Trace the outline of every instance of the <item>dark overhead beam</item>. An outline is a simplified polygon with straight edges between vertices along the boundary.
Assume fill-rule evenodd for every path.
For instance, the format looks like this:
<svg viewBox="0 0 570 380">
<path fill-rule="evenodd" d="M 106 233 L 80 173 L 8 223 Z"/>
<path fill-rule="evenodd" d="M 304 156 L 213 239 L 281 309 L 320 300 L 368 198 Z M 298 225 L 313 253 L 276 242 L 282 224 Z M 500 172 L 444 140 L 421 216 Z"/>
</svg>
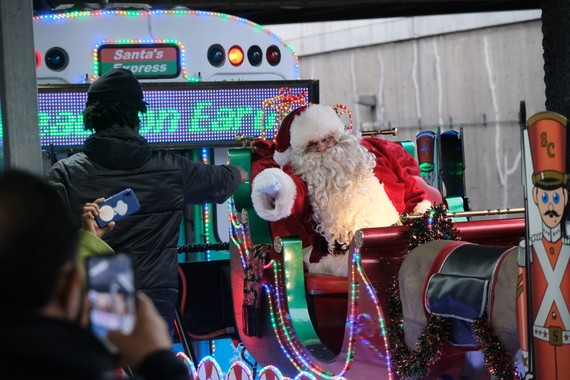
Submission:
<svg viewBox="0 0 570 380">
<path fill-rule="evenodd" d="M 535 9 L 540 9 L 540 0 L 405 0 L 401 1 L 391 0 L 248 0 L 241 1 L 191 0 L 150 0 L 140 2 L 148 4 L 155 9 L 168 9 L 178 6 L 201 10 L 231 14 L 253 21 L 261 25 L 346 20 L 374 18 L 413 16 L 428 15 Z M 75 4 L 75 9 L 80 9 L 87 3 L 96 5 L 110 3 L 133 4 L 137 1 L 130 0 L 74 2 L 67 0 L 34 0 L 34 8 L 36 12 L 47 12 L 62 5 L 71 3 Z"/>
</svg>

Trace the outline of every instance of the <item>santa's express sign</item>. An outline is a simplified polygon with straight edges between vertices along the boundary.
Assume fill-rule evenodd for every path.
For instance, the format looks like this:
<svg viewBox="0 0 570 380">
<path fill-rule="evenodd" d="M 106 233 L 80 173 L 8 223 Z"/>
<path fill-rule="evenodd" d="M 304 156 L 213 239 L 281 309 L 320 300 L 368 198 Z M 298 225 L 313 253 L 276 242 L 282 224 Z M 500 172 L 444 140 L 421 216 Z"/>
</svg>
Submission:
<svg viewBox="0 0 570 380">
<path fill-rule="evenodd" d="M 143 44 L 123 45 L 110 44 L 106 45 L 101 45 L 98 50 L 99 72 L 98 74 L 101 75 L 115 68 L 123 68 L 128 69 L 138 78 L 172 78 L 177 77 L 180 73 L 181 68 L 179 62 L 180 51 L 177 45 L 173 44 Z"/>
</svg>

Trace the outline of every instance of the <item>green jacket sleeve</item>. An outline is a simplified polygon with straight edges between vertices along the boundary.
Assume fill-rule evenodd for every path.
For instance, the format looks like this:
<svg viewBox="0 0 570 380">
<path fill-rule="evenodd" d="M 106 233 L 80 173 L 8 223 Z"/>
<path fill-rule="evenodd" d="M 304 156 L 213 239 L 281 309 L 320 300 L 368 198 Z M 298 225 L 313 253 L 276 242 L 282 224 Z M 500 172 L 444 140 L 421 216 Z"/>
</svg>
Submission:
<svg viewBox="0 0 570 380">
<path fill-rule="evenodd" d="M 87 287 L 86 276 L 86 258 L 90 256 L 101 255 L 110 255 L 114 254 L 114 250 L 104 241 L 93 234 L 84 229 L 80 229 L 79 234 L 78 251 L 78 255 L 79 265 L 84 274 L 84 281 L 83 285 L 85 289 Z"/>
<path fill-rule="evenodd" d="M 78 250 L 79 258 L 81 265 L 84 265 L 85 260 L 88 256 L 99 255 L 109 255 L 114 254 L 114 250 L 104 241 L 92 233 L 85 230 L 81 229 L 79 233 L 79 245 Z"/>
</svg>

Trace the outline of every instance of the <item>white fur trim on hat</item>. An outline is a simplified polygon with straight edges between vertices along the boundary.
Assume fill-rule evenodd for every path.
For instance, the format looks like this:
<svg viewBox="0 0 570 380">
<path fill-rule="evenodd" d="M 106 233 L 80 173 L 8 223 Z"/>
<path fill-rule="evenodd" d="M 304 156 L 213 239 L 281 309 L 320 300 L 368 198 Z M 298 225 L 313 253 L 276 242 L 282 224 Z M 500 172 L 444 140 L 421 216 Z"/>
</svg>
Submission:
<svg viewBox="0 0 570 380">
<path fill-rule="evenodd" d="M 262 219 L 269 221 L 276 221 L 287 217 L 291 215 L 293 205 L 297 194 L 297 190 L 293 179 L 279 168 L 270 168 L 262 171 L 254 178 L 252 185 L 252 202 L 255 210 Z M 266 185 L 275 181 L 279 183 L 279 189 L 275 194 L 271 191 L 268 193 Z M 274 185 L 269 187 L 275 188 Z"/>
<path fill-rule="evenodd" d="M 318 141 L 330 134 L 337 136 L 341 134 L 345 129 L 345 125 L 332 107 L 325 105 L 311 105 L 304 111 L 295 117 L 291 124 L 290 137 L 290 143 L 291 147 L 296 148 L 304 147 L 310 141 Z"/>
</svg>

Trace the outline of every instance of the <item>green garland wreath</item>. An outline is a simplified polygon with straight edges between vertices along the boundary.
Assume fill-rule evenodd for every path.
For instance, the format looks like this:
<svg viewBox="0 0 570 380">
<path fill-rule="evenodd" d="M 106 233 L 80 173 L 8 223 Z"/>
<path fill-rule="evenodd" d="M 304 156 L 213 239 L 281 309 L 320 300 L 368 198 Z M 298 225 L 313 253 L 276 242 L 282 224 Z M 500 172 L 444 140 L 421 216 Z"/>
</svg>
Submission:
<svg viewBox="0 0 570 380">
<path fill-rule="evenodd" d="M 388 307 L 387 330 L 392 358 L 391 364 L 393 372 L 402 378 L 410 377 L 423 378 L 427 376 L 429 368 L 441 358 L 442 352 L 442 347 L 449 334 L 448 323 L 446 319 L 438 316 L 429 316 L 425 327 L 417 342 L 417 349 L 412 351 L 408 350 L 404 337 L 402 307 L 399 295 L 398 282 L 397 276 L 395 277 L 388 292 Z"/>
<path fill-rule="evenodd" d="M 436 204 L 429 210 L 427 210 L 421 218 L 413 219 L 408 220 L 405 224 L 407 228 L 407 232 L 409 243 L 408 252 L 418 246 L 430 241 L 437 240 L 461 240 L 458 230 L 456 229 L 453 221 L 445 215 L 447 211 L 443 204 Z"/>
<path fill-rule="evenodd" d="M 428 316 L 426 324 L 418 340 L 416 350 L 411 351 L 407 348 L 404 337 L 402 307 L 399 292 L 397 276 L 395 277 L 388 292 L 388 307 L 387 330 L 392 358 L 392 370 L 400 377 L 411 377 L 422 378 L 428 375 L 429 368 L 441 358 L 443 345 L 449 334 L 449 325 L 446 319 L 438 316 Z M 493 328 L 487 321 L 487 316 L 485 315 L 473 324 L 476 338 L 480 344 L 487 368 L 497 379 L 506 380 L 522 378 L 511 363 L 511 357 L 495 334 Z M 444 205 L 440 204 L 427 211 L 422 218 L 410 220 L 406 223 L 410 250 L 428 241 L 444 239 L 449 240 L 461 240 L 458 232 L 450 218 L 446 218 L 446 210 Z"/>
</svg>

